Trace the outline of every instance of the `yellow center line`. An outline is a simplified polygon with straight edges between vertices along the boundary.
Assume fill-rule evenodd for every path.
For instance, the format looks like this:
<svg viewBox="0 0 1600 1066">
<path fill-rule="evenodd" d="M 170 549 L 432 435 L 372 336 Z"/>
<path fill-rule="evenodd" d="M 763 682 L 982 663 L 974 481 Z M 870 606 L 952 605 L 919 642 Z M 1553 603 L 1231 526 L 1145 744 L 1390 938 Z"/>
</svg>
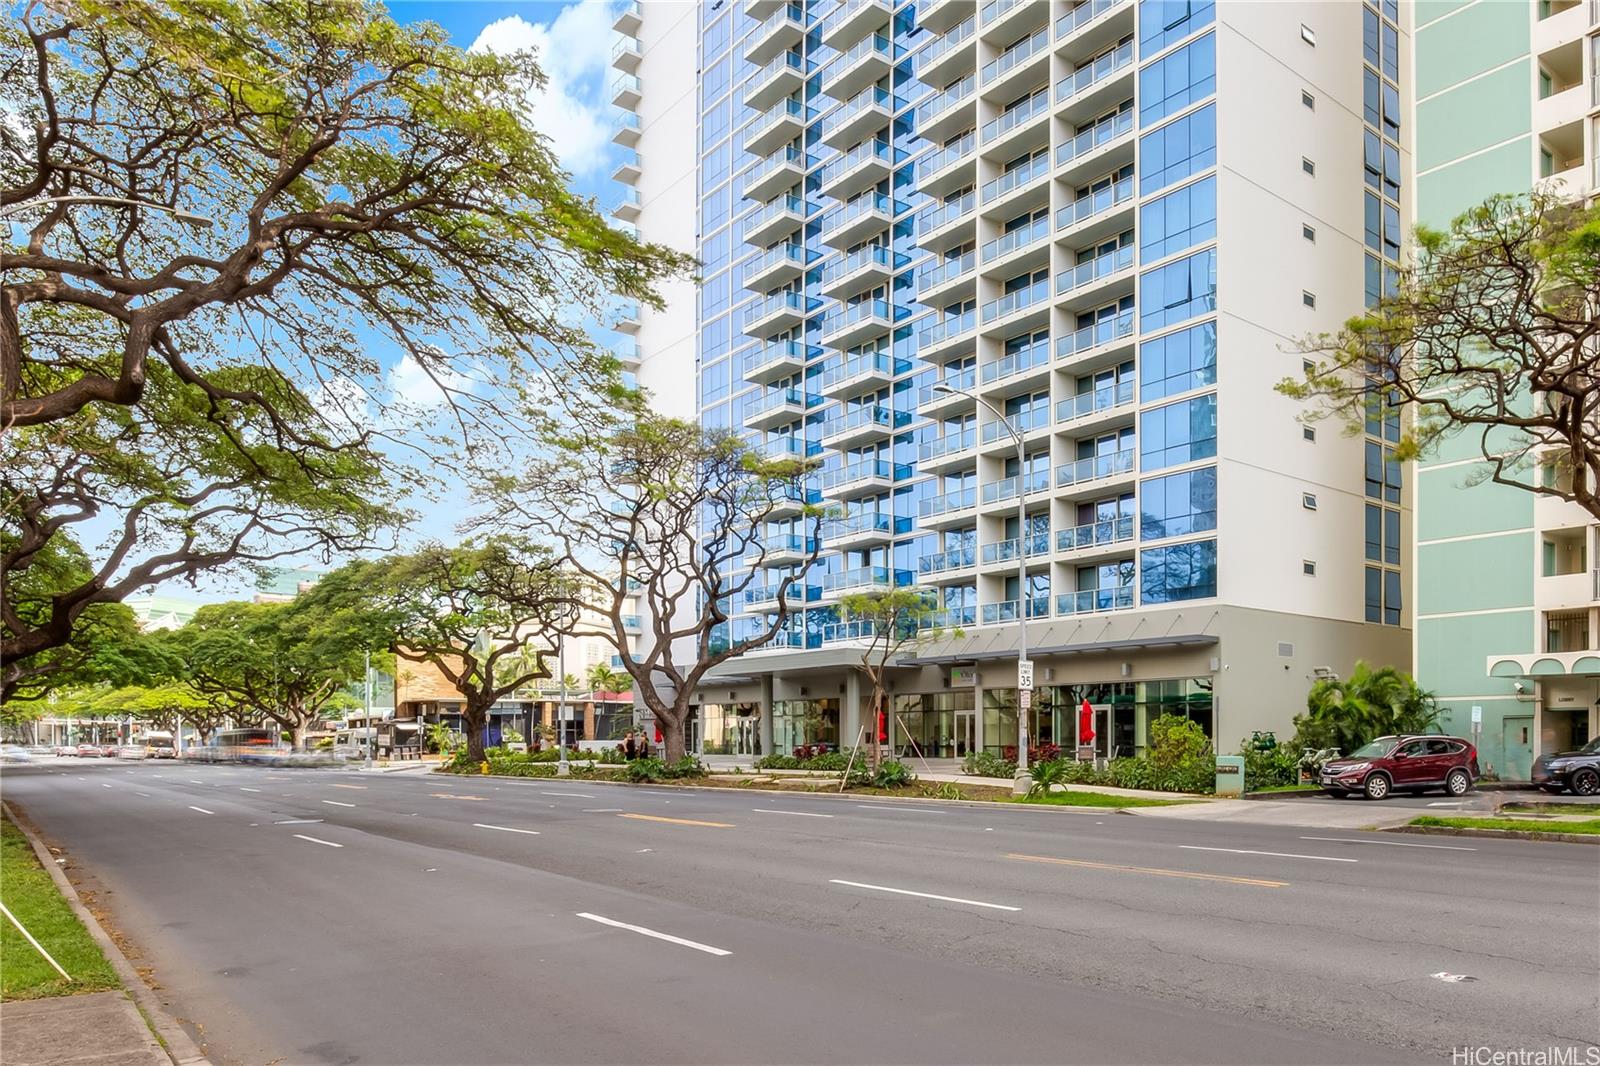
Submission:
<svg viewBox="0 0 1600 1066">
<path fill-rule="evenodd" d="M 1008 853 L 1004 856 L 1009 859 L 1109 871 L 1126 872 L 1263 887 L 1289 887 L 1289 882 L 1237 877 L 1168 869 L 1131 866 L 1013 853 Z"/>
<path fill-rule="evenodd" d="M 734 828 L 735 824 L 727 823 L 683 819 L 634 813 L 620 813 L 619 817 L 681 825 L 723 828 Z"/>
<path fill-rule="evenodd" d="M 432 797 L 453 800 L 483 801 L 487 798 L 478 796 L 466 795 L 459 795 L 447 793 L 431 793 Z"/>
</svg>

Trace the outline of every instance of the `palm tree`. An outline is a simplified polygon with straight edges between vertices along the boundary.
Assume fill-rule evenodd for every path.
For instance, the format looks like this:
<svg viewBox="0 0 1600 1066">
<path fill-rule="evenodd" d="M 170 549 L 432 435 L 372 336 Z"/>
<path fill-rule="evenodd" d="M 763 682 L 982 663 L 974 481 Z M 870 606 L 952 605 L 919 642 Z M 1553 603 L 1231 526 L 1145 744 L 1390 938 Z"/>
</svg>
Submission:
<svg viewBox="0 0 1600 1066">
<path fill-rule="evenodd" d="M 1390 666 L 1375 668 L 1359 660 L 1348 679 L 1331 678 L 1315 681 L 1307 696 L 1307 712 L 1294 718 L 1297 745 L 1318 749 L 1333 748 L 1350 753 L 1378 736 L 1424 732 L 1434 727 L 1442 712 L 1433 694 L 1420 688 L 1411 676 Z"/>
<path fill-rule="evenodd" d="M 633 684 L 633 677 L 624 671 L 616 671 L 606 662 L 596 662 L 590 666 L 587 672 L 588 681 L 594 691 L 601 691 L 614 693 L 631 691 Z"/>
</svg>

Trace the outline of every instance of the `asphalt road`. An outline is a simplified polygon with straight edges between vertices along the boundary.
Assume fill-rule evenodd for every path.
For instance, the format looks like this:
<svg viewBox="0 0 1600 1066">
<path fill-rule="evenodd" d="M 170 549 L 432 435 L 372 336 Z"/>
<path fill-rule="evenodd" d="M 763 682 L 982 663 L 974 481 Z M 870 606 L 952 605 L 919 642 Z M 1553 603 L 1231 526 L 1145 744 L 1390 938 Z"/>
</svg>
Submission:
<svg viewBox="0 0 1600 1066">
<path fill-rule="evenodd" d="M 4 794 L 68 856 L 217 1063 L 741 1062 L 1032 1062 L 1239 1063 L 1448 1061 L 1452 1047 L 1539 1048 L 1600 1043 L 1600 847 L 1139 818 L 1102 811 L 966 806 L 556 781 L 59 760 L 5 773 Z"/>
</svg>

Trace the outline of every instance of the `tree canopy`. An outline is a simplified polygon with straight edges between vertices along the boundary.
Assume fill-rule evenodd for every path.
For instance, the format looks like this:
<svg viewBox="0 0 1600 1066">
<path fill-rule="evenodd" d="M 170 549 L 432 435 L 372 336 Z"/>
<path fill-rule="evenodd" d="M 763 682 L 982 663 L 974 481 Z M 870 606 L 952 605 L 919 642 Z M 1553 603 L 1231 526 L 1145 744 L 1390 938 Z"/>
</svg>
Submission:
<svg viewBox="0 0 1600 1066">
<path fill-rule="evenodd" d="M 1348 754 L 1378 736 L 1427 732 L 1434 727 L 1442 712 L 1432 693 L 1422 690 L 1411 676 L 1390 666 L 1376 668 L 1358 661 L 1348 679 L 1330 678 L 1316 680 L 1308 694 L 1306 713 L 1295 717 L 1296 745 L 1318 749 L 1336 748 Z"/>
</svg>

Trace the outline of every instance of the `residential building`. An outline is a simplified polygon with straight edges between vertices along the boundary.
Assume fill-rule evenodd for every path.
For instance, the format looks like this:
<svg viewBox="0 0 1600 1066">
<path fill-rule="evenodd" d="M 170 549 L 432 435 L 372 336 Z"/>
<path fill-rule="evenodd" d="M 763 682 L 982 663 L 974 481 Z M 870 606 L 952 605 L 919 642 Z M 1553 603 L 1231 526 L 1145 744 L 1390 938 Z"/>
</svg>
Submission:
<svg viewBox="0 0 1600 1066">
<path fill-rule="evenodd" d="M 145 631 L 165 630 L 169 631 L 179 629 L 190 621 L 201 604 L 197 601 L 168 595 L 150 593 L 130 596 L 124 599 L 123 603 L 131 609 L 140 628 Z"/>
<path fill-rule="evenodd" d="M 1031 738 L 1070 746 L 1081 699 L 1098 709 L 1101 753 L 1137 752 L 1151 717 L 1167 710 L 1196 718 L 1225 751 L 1257 729 L 1286 737 L 1315 675 L 1348 672 L 1357 659 L 1410 668 L 1409 486 L 1393 451 L 1400 424 L 1381 420 L 1356 437 L 1310 427 L 1274 384 L 1301 371 L 1297 339 L 1334 328 L 1392 282 L 1410 209 L 1410 8 L 1392 0 L 1214 4 L 1208 0 L 968 0 L 675 3 L 647 1 L 625 5 L 616 21 L 618 142 L 637 149 L 616 175 L 631 185 L 617 211 L 646 237 L 695 253 L 703 263 L 697 291 L 673 294 L 665 313 L 627 309 L 623 326 L 639 338 L 639 379 L 671 412 L 688 404 L 706 427 L 735 429 L 764 451 L 821 461 L 805 500 L 828 507 L 820 560 L 803 583 L 792 624 L 773 646 L 730 662 L 702 687 L 692 742 L 718 750 L 785 750 L 799 742 L 854 743 L 865 720 L 860 627 L 840 615 L 838 600 L 850 591 L 915 585 L 937 600 L 941 635 L 906 652 L 893 676 L 892 744 L 946 757 L 1016 745 L 1019 615 L 1036 669 Z M 735 606 L 734 637 L 770 618 L 778 575 L 798 557 L 789 551 Z M 791 515 L 768 530 L 779 543 L 804 547 L 804 526 Z"/>
<path fill-rule="evenodd" d="M 1577 505 L 1482 481 L 1484 465 L 1475 435 L 1453 439 L 1418 465 L 1415 659 L 1420 683 L 1437 693 L 1446 709 L 1445 729 L 1478 740 L 1482 761 L 1506 779 L 1526 780 L 1536 754 L 1577 747 L 1600 732 L 1600 533 L 1594 518 Z M 1494 193 L 1520 193 L 1539 183 L 1557 184 L 1573 196 L 1594 196 L 1600 182 L 1600 2 L 1569 0 L 1478 3 L 1419 5 L 1416 34 L 1416 217 L 1437 228 Z"/>
</svg>

